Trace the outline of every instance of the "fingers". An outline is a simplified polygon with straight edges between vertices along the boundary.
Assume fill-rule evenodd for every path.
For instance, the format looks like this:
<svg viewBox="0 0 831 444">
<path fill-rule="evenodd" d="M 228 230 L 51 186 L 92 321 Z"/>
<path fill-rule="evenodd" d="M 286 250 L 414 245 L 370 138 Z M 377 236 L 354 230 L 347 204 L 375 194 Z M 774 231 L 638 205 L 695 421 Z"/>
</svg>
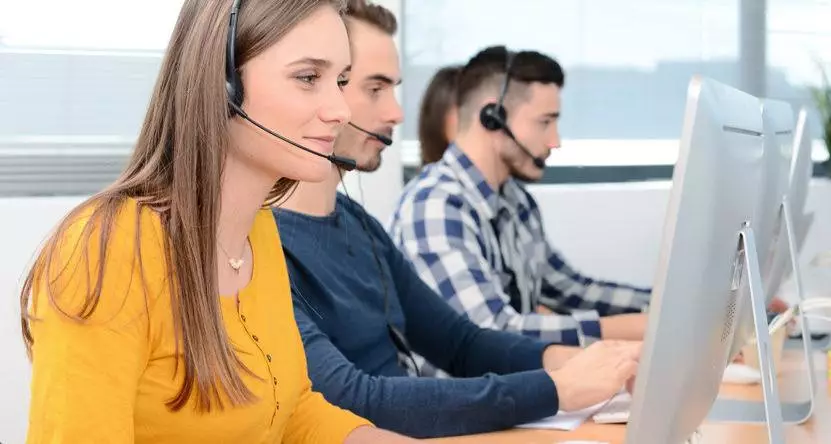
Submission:
<svg viewBox="0 0 831 444">
<path fill-rule="evenodd" d="M 616 352 L 630 359 L 639 361 L 642 349 L 642 341 L 600 341 L 603 345 L 602 347 L 610 352 Z"/>
<path fill-rule="evenodd" d="M 634 394 L 635 387 L 636 383 L 636 379 L 637 378 L 633 377 L 626 382 L 626 389 L 628 393 L 633 394 Z"/>
<path fill-rule="evenodd" d="M 638 366 L 638 362 L 630 359 L 622 359 L 618 364 L 615 369 L 617 380 L 618 378 L 619 383 L 618 387 L 620 387 L 627 383 L 631 380 L 633 380 L 637 373 Z"/>
</svg>

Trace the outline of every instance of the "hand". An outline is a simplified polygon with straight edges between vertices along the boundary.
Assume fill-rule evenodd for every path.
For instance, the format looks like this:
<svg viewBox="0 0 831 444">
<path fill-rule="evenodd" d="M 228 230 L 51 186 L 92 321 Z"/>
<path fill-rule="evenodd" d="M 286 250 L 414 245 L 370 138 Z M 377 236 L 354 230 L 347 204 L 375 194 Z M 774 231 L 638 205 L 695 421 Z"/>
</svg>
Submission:
<svg viewBox="0 0 831 444">
<path fill-rule="evenodd" d="M 536 313 L 541 314 L 549 315 L 554 313 L 552 310 L 547 307 L 543 305 L 538 305 L 536 308 Z"/>
<path fill-rule="evenodd" d="M 559 400 L 560 411 L 574 411 L 589 407 L 611 398 L 626 385 L 631 385 L 636 373 L 641 350 L 641 341 L 600 341 L 593 344 L 566 362 L 560 369 L 548 372 L 556 384 Z"/>
<path fill-rule="evenodd" d="M 543 351 L 543 368 L 549 371 L 553 371 L 560 368 L 569 360 L 584 350 L 582 348 L 574 346 L 550 345 Z"/>
<path fill-rule="evenodd" d="M 604 340 L 618 340 L 641 341 L 644 339 L 647 326 L 647 313 L 633 313 L 631 314 L 625 314 L 602 317 L 600 321 L 601 335 Z"/>
<path fill-rule="evenodd" d="M 785 301 L 778 297 L 774 297 L 771 301 L 768 307 L 768 311 L 778 314 L 782 313 L 789 309 L 789 305 Z"/>
</svg>

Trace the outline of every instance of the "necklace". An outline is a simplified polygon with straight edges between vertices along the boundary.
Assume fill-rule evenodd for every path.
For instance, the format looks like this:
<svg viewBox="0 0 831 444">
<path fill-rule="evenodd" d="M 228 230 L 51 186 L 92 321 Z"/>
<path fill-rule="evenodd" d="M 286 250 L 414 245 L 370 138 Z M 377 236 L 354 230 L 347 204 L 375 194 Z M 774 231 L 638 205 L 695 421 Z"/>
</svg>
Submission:
<svg viewBox="0 0 831 444">
<path fill-rule="evenodd" d="M 238 274 L 245 261 L 244 262 L 245 248 L 243 252 L 243 256 L 239 258 L 233 258 L 221 244 L 221 243 L 217 242 L 220 248 L 228 259 L 228 263 L 231 268 Z M 248 242 L 248 238 L 246 236 L 246 243 Z"/>
</svg>

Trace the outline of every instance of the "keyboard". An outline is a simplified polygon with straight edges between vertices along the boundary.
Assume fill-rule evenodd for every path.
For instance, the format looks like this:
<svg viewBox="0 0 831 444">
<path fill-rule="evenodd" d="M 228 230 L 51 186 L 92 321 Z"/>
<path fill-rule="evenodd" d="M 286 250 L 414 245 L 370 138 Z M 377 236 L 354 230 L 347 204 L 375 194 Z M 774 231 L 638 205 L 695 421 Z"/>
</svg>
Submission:
<svg viewBox="0 0 831 444">
<path fill-rule="evenodd" d="M 630 408 L 632 400 L 631 396 L 628 392 L 622 391 L 612 398 L 596 413 L 591 417 L 595 423 L 606 424 L 624 424 L 628 422 Z"/>
<path fill-rule="evenodd" d="M 632 401 L 631 395 L 625 391 L 621 391 L 607 402 L 599 411 L 592 416 L 593 422 L 604 424 L 624 424 L 628 422 L 630 406 Z M 741 364 L 730 364 L 727 367 L 723 376 L 723 383 L 742 384 L 758 384 L 761 380 L 761 376 L 760 371 Z"/>
</svg>

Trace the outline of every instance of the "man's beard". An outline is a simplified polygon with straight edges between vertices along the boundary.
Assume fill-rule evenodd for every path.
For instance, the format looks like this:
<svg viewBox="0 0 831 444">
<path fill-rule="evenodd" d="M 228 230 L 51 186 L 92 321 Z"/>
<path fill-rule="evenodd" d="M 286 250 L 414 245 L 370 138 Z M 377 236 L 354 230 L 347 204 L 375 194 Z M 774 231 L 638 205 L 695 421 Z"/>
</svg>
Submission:
<svg viewBox="0 0 831 444">
<path fill-rule="evenodd" d="M 357 170 L 361 172 L 369 172 L 367 173 L 373 172 L 379 169 L 381 165 L 382 161 L 382 157 L 380 152 L 373 156 L 367 161 L 357 166 Z"/>
<path fill-rule="evenodd" d="M 522 182 L 531 183 L 536 182 L 540 180 L 540 178 L 535 176 L 534 177 L 527 175 L 522 171 L 518 168 L 511 166 L 509 172 L 511 177 L 518 180 Z"/>
</svg>

